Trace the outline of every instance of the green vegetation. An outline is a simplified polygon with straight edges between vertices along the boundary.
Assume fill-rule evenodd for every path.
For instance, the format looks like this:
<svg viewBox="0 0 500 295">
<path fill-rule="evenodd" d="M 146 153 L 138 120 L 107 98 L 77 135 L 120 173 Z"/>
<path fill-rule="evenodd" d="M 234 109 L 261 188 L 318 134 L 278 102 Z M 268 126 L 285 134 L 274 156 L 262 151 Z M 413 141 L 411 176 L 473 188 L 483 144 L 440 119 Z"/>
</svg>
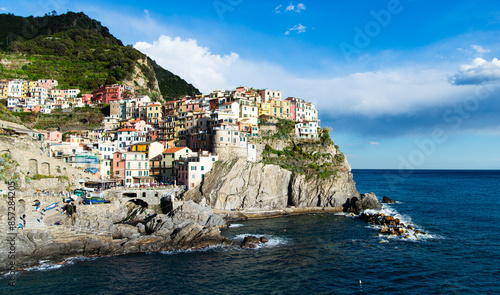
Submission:
<svg viewBox="0 0 500 295">
<path fill-rule="evenodd" d="M 12 113 L 13 116 L 21 123 L 29 128 L 42 129 L 57 129 L 63 132 L 74 129 L 79 130 L 97 128 L 101 127 L 103 118 L 106 116 L 106 112 L 109 112 L 109 107 L 105 105 L 100 107 L 92 107 L 88 106 L 81 108 L 76 108 L 70 112 L 64 113 L 60 110 L 57 111 L 50 114 L 46 114 L 30 112 L 26 112 Z"/>
<path fill-rule="evenodd" d="M 331 176 L 335 176 L 341 163 L 342 162 L 337 162 L 332 166 L 332 155 L 328 153 L 322 153 L 318 151 L 310 153 L 305 151 L 300 144 L 298 145 L 289 146 L 282 150 L 276 150 L 267 144 L 262 154 L 264 164 L 272 164 L 279 165 L 281 168 L 292 171 L 294 173 L 307 175 L 307 178 L 311 178 L 315 176 L 324 179 Z"/>
<path fill-rule="evenodd" d="M 0 104 L 0 119 L 3 120 L 12 122 L 20 124 L 21 122 L 21 121 L 18 117 L 13 115 L 3 104 Z"/>
<path fill-rule="evenodd" d="M 0 181 L 8 182 L 10 183 L 14 183 L 14 184 L 17 189 L 20 185 L 20 180 L 19 175 L 15 172 L 15 168 L 20 165 L 13 159 L 12 158 L 10 153 L 3 153 L 0 157 Z"/>
<path fill-rule="evenodd" d="M 179 77 L 164 69 L 130 45 L 123 46 L 122 42 L 109 33 L 108 29 L 95 20 L 91 19 L 82 12 L 78 13 L 69 12 L 62 15 L 47 15 L 43 17 L 20 17 L 9 14 L 0 14 L 0 59 L 6 61 L 0 68 L 0 78 L 6 79 L 21 78 L 30 80 L 47 79 L 54 79 L 59 81 L 59 88 L 78 88 L 85 92 L 90 92 L 103 85 L 132 81 L 136 67 L 141 70 L 147 81 L 145 89 L 135 85 L 138 93 L 150 95 L 154 98 L 159 98 L 158 92 L 155 87 L 155 79 L 159 81 L 159 90 L 166 99 L 174 99 L 183 95 L 193 95 L 200 94 L 196 88 Z"/>
<path fill-rule="evenodd" d="M 279 165 L 282 168 L 292 171 L 293 173 L 306 175 L 308 179 L 315 177 L 325 179 L 331 176 L 335 176 L 339 170 L 343 169 L 342 165 L 345 157 L 339 150 L 334 156 L 328 152 L 331 149 L 327 146 L 333 146 L 333 142 L 329 135 L 329 130 L 325 127 L 322 131 L 319 140 L 293 140 L 292 133 L 294 130 L 295 122 L 286 120 L 279 120 L 276 124 L 277 128 L 277 132 L 271 135 L 266 133 L 262 138 L 264 143 L 267 143 L 262 154 L 263 158 L 263 163 Z M 288 143 L 288 146 L 281 150 L 274 149 L 271 145 L 278 143 Z"/>
</svg>

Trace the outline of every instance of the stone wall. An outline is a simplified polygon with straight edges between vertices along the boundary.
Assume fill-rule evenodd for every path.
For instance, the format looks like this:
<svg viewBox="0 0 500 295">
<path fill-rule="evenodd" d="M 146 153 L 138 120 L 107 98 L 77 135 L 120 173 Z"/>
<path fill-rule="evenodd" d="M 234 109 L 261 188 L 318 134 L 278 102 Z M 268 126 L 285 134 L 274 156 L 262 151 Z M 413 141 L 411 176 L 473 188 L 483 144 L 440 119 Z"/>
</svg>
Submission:
<svg viewBox="0 0 500 295">
<path fill-rule="evenodd" d="M 64 190 L 69 187 L 74 188 L 79 184 L 78 179 L 91 180 L 99 180 L 97 177 L 82 170 L 71 166 L 58 159 L 48 157 L 46 149 L 44 149 L 41 142 L 27 138 L 19 138 L 4 136 L 0 136 L 0 154 L 9 153 L 14 161 L 18 163 L 15 171 L 20 175 L 21 183 L 20 190 L 25 191 L 29 191 L 38 189 L 55 191 Z M 30 178 L 38 174 L 47 177 L 53 178 L 45 178 L 38 180 L 31 180 Z M 0 189 L 7 190 L 3 181 L 0 185 Z"/>
</svg>

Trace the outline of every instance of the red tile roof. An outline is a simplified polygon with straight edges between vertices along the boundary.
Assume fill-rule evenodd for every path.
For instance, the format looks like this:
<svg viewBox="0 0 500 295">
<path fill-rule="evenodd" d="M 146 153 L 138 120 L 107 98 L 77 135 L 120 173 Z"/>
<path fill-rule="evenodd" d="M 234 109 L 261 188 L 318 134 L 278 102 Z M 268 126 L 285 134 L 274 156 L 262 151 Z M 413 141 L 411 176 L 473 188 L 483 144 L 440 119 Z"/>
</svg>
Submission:
<svg viewBox="0 0 500 295">
<path fill-rule="evenodd" d="M 162 153 L 174 153 L 179 151 L 187 147 L 173 147 L 168 149 L 167 149 Z"/>
<path fill-rule="evenodd" d="M 121 129 L 117 130 L 119 131 L 138 131 L 136 129 L 130 128 L 123 128 Z"/>
</svg>

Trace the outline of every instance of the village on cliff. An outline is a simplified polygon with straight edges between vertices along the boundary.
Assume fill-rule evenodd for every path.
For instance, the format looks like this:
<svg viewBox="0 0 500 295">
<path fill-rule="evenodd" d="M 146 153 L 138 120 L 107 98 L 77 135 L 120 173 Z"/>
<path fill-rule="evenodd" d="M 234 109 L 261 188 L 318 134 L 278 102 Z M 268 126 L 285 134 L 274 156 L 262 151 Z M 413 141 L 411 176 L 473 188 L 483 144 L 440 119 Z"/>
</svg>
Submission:
<svg viewBox="0 0 500 295">
<path fill-rule="evenodd" d="M 6 99 L 8 109 L 12 112 L 33 112 L 50 113 L 58 108 L 68 112 L 75 107 L 109 105 L 109 115 L 103 119 L 101 128 L 90 130 L 69 132 L 64 134 L 60 131 L 37 130 L 29 135 L 45 144 L 48 156 L 62 160 L 72 166 L 93 174 L 108 184 L 134 187 L 173 183 L 192 188 L 199 184 L 215 162 L 229 153 L 244 157 L 249 161 L 257 161 L 255 141 L 277 120 L 295 121 L 295 139 L 314 140 L 319 138 L 321 131 L 317 108 L 313 103 L 294 97 L 283 99 L 281 91 L 266 89 L 255 89 L 244 86 L 231 90 L 216 89 L 207 95 L 187 96 L 166 103 L 154 102 L 149 96 L 135 94 L 134 87 L 116 84 L 101 87 L 90 94 L 80 94 L 80 89 L 57 89 L 57 80 L 47 80 L 29 81 L 17 79 L 0 81 L 0 99 Z"/>
</svg>

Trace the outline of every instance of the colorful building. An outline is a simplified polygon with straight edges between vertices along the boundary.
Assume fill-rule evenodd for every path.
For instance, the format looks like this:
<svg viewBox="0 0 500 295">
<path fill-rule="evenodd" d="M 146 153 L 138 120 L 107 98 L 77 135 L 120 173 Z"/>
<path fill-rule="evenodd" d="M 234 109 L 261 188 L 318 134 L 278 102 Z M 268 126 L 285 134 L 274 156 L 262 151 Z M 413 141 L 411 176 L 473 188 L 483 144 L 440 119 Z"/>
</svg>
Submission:
<svg viewBox="0 0 500 295">
<path fill-rule="evenodd" d="M 149 161 L 146 157 L 144 153 L 138 152 L 132 152 L 118 151 L 113 154 L 112 173 L 112 178 L 118 181 L 123 185 L 128 186 L 136 186 L 147 183 L 152 179 L 149 175 Z"/>
<path fill-rule="evenodd" d="M 181 158 L 184 157 L 184 158 L 192 154 L 192 150 L 186 147 L 173 147 L 165 150 L 162 154 L 162 171 L 161 171 L 163 182 L 173 182 L 176 178 L 176 174 L 174 168 L 174 163 Z"/>
<path fill-rule="evenodd" d="M 218 155 L 213 155 L 205 151 L 194 155 L 186 157 L 182 157 L 176 161 L 177 179 L 177 183 L 180 184 L 186 185 L 188 189 L 193 188 L 199 184 L 200 184 L 206 174 L 212 169 L 213 165 L 218 159 Z"/>
</svg>

